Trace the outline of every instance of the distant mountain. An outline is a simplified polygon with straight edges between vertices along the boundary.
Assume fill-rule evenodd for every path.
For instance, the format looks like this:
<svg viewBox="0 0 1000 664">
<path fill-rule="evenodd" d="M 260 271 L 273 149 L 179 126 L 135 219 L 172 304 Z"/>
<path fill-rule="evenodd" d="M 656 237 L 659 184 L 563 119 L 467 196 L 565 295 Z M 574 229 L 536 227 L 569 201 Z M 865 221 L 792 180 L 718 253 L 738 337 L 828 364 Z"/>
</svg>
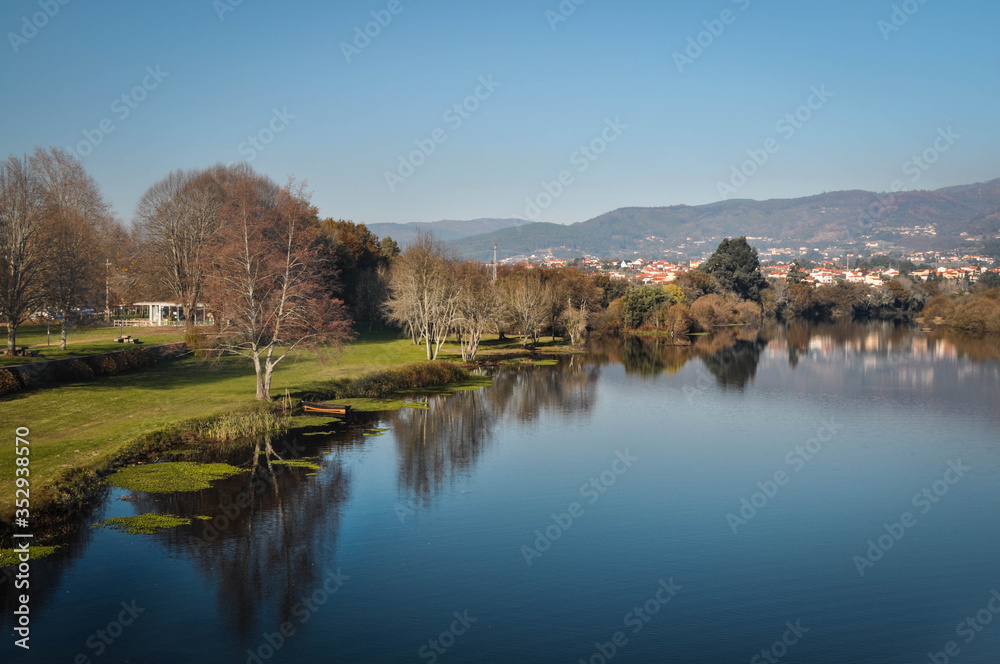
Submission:
<svg viewBox="0 0 1000 664">
<path fill-rule="evenodd" d="M 804 246 L 815 247 L 842 246 L 865 240 L 878 239 L 913 248 L 974 247 L 967 239 L 1000 230 L 1000 179 L 988 182 L 929 191 L 912 191 L 893 194 L 858 191 L 832 192 L 798 199 L 750 200 L 730 200 L 706 205 L 651 208 L 622 208 L 584 222 L 568 225 L 533 223 L 453 240 L 453 246 L 461 256 L 484 260 L 491 256 L 494 242 L 498 244 L 500 257 L 524 256 L 551 251 L 557 256 L 588 254 L 599 256 L 620 256 L 636 252 L 653 254 L 669 248 L 737 236 L 771 239 L 753 242 L 757 246 Z M 937 235 L 900 233 L 916 226 L 933 226 Z"/>
<path fill-rule="evenodd" d="M 390 236 L 402 246 L 410 242 L 416 237 L 418 230 L 430 231 L 440 240 L 449 242 L 472 236 L 490 233 L 504 229 L 533 223 L 522 219 L 496 219 L 484 218 L 464 221 L 456 220 L 446 220 L 424 223 L 382 223 L 366 224 L 370 231 L 381 237 Z"/>
</svg>

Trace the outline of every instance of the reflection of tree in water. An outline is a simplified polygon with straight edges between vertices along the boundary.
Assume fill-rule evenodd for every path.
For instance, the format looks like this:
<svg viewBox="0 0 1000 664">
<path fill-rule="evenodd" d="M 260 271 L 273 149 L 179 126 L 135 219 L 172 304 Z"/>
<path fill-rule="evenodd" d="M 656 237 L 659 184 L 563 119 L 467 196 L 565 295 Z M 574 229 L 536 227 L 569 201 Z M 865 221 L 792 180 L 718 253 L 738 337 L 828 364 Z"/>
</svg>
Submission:
<svg viewBox="0 0 1000 664">
<path fill-rule="evenodd" d="M 339 531 L 340 507 L 348 496 L 348 477 L 338 461 L 330 459 L 320 462 L 324 467 L 323 472 L 307 477 L 314 471 L 269 463 L 266 456 L 260 455 L 268 444 L 261 442 L 255 451 L 250 471 L 213 484 L 212 488 L 194 493 L 178 493 L 166 498 L 147 498 L 142 500 L 141 511 L 212 517 L 211 521 L 195 520 L 192 529 L 180 528 L 161 533 L 172 550 L 194 553 L 194 564 L 218 585 L 219 611 L 242 636 L 252 636 L 260 616 L 273 616 L 279 623 L 293 618 L 293 607 L 322 584 L 324 571 L 336 569 L 332 557 Z"/>
<path fill-rule="evenodd" d="M 486 401 L 483 390 L 459 392 L 450 396 L 432 396 L 427 401 L 427 409 L 404 408 L 394 413 L 391 419 L 399 462 L 399 481 L 416 499 L 423 500 L 428 498 L 450 479 L 468 472 L 480 458 L 489 439 L 497 417 Z"/>
<path fill-rule="evenodd" d="M 590 411 L 595 401 L 595 387 L 600 368 L 585 363 L 581 357 L 571 356 L 554 367 L 513 367 L 500 369 L 493 377 L 493 385 L 487 388 L 428 398 L 426 410 L 405 408 L 391 415 L 391 424 L 398 452 L 400 487 L 416 502 L 427 501 L 452 479 L 470 473 L 491 441 L 496 424 L 507 417 L 522 422 L 533 422 L 545 411 L 570 417 Z"/>
<path fill-rule="evenodd" d="M 663 373 L 676 373 L 691 359 L 701 358 L 721 387 L 743 387 L 754 377 L 760 356 L 760 351 L 766 344 L 764 340 L 771 333 L 755 328 L 721 329 L 710 335 L 696 337 L 692 344 L 680 346 L 662 338 L 629 336 L 621 340 L 606 341 L 595 345 L 591 356 L 598 362 L 618 361 L 624 366 L 626 373 L 644 376 L 656 376 Z"/>
<path fill-rule="evenodd" d="M 754 378 L 760 357 L 760 352 L 767 345 L 762 341 L 750 341 L 735 339 L 731 344 L 713 354 L 705 356 L 702 360 L 708 370 L 715 378 L 719 386 L 724 389 L 731 387 L 742 389 Z"/>
</svg>

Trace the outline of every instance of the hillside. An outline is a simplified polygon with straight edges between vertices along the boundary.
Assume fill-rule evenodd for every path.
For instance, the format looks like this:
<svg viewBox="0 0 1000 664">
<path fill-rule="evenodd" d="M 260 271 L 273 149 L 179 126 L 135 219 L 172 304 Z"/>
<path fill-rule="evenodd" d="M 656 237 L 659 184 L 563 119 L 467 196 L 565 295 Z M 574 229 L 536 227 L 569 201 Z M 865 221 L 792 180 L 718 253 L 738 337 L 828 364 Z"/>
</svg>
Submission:
<svg viewBox="0 0 1000 664">
<path fill-rule="evenodd" d="M 549 249 L 557 255 L 618 255 L 636 252 L 656 252 L 690 243 L 744 235 L 758 239 L 757 246 L 846 246 L 862 241 L 874 239 L 894 242 L 899 245 L 923 248 L 929 244 L 940 250 L 971 245 L 961 233 L 978 238 L 1000 229 L 1000 179 L 988 182 L 930 191 L 914 191 L 889 194 L 861 191 L 830 192 L 804 198 L 764 200 L 732 200 L 699 206 L 676 206 L 656 208 L 621 208 L 595 218 L 568 226 L 544 223 L 527 224 L 454 240 L 453 245 L 462 256 L 481 259 L 491 256 L 494 241 L 500 246 L 500 258 L 536 254 Z M 905 235 L 899 230 L 933 226 L 935 234 Z"/>
<path fill-rule="evenodd" d="M 430 231 L 441 240 L 449 242 L 472 236 L 490 233 L 513 227 L 532 223 L 522 219 L 496 219 L 484 218 L 471 220 L 446 220 L 424 223 L 382 223 L 366 224 L 370 231 L 381 237 L 390 236 L 401 245 L 407 244 L 416 237 L 418 230 Z"/>
</svg>

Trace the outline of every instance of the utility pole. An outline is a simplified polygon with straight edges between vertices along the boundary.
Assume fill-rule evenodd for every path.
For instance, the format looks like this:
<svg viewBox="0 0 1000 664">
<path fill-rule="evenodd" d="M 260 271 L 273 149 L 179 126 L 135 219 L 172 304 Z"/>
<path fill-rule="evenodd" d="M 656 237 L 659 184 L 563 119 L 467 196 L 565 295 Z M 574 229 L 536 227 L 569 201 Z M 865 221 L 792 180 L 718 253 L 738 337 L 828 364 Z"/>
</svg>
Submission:
<svg viewBox="0 0 1000 664">
<path fill-rule="evenodd" d="M 106 322 L 110 322 L 110 282 L 109 273 L 111 264 L 109 259 L 106 259 L 106 308 L 105 312 Z"/>
<path fill-rule="evenodd" d="M 494 283 L 497 279 L 497 243 L 495 243 L 493 248 L 494 252 L 493 261 L 492 280 Z"/>
</svg>

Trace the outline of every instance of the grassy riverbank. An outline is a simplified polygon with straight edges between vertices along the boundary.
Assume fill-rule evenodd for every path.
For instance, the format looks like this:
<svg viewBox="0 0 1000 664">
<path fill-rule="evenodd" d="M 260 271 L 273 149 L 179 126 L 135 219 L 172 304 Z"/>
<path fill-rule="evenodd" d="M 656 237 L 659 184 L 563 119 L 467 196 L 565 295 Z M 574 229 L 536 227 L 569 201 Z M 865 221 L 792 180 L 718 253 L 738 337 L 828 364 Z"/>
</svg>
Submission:
<svg viewBox="0 0 1000 664">
<path fill-rule="evenodd" d="M 68 471 L 103 467 L 133 440 L 196 419 L 254 405 L 254 372 L 247 361 L 233 357 L 213 361 L 189 357 L 130 374 L 21 393 L 0 400 L 0 418 L 6 425 L 4 435 L 12 437 L 16 427 L 28 427 L 31 450 L 31 505 L 35 511 L 54 498 L 51 488 Z M 365 334 L 339 354 L 323 356 L 304 352 L 278 366 L 271 386 L 275 396 L 314 382 L 358 376 L 380 368 L 423 360 L 422 350 L 407 340 L 399 340 L 394 333 Z M 14 445 L 0 445 L 0 518 L 10 518 L 14 501 Z"/>
<path fill-rule="evenodd" d="M 7 357 L 0 354 L 0 367 L 31 362 L 36 362 L 110 352 L 134 347 L 116 342 L 118 336 L 131 336 L 137 339 L 144 345 L 155 345 L 183 341 L 185 332 L 183 327 L 136 327 L 122 328 L 100 327 L 83 327 L 73 328 L 69 331 L 67 349 L 60 350 L 59 328 L 55 325 L 51 329 L 51 334 L 47 335 L 45 325 L 27 325 L 19 327 L 16 342 L 17 346 L 28 346 L 40 354 L 35 357 Z"/>
<path fill-rule="evenodd" d="M 131 456 L 190 429 L 199 421 L 255 405 L 253 369 L 245 359 L 231 357 L 213 361 L 188 357 L 129 374 L 20 393 L 0 399 L 0 419 L 8 425 L 5 434 L 12 437 L 15 427 L 28 427 L 31 450 L 31 502 L 33 514 L 58 497 L 56 487 L 69 478 L 77 485 L 97 482 L 97 474 L 123 455 Z M 301 353 L 278 367 L 273 380 L 272 393 L 277 399 L 287 390 L 299 396 L 320 386 L 346 386 L 350 380 L 387 368 L 426 360 L 423 347 L 414 346 L 409 339 L 398 339 L 395 332 L 365 333 L 338 354 Z M 10 520 L 14 504 L 14 445 L 0 445 L 0 519 Z M 484 360 L 491 356 L 505 359 L 527 353 L 519 348 L 518 339 L 501 342 L 493 341 L 484 345 Z M 441 359 L 459 361 L 458 348 L 444 347 Z M 566 349 L 560 344 L 547 344 L 539 353 L 557 353 Z M 367 393 L 357 392 L 359 407 Z"/>
</svg>

